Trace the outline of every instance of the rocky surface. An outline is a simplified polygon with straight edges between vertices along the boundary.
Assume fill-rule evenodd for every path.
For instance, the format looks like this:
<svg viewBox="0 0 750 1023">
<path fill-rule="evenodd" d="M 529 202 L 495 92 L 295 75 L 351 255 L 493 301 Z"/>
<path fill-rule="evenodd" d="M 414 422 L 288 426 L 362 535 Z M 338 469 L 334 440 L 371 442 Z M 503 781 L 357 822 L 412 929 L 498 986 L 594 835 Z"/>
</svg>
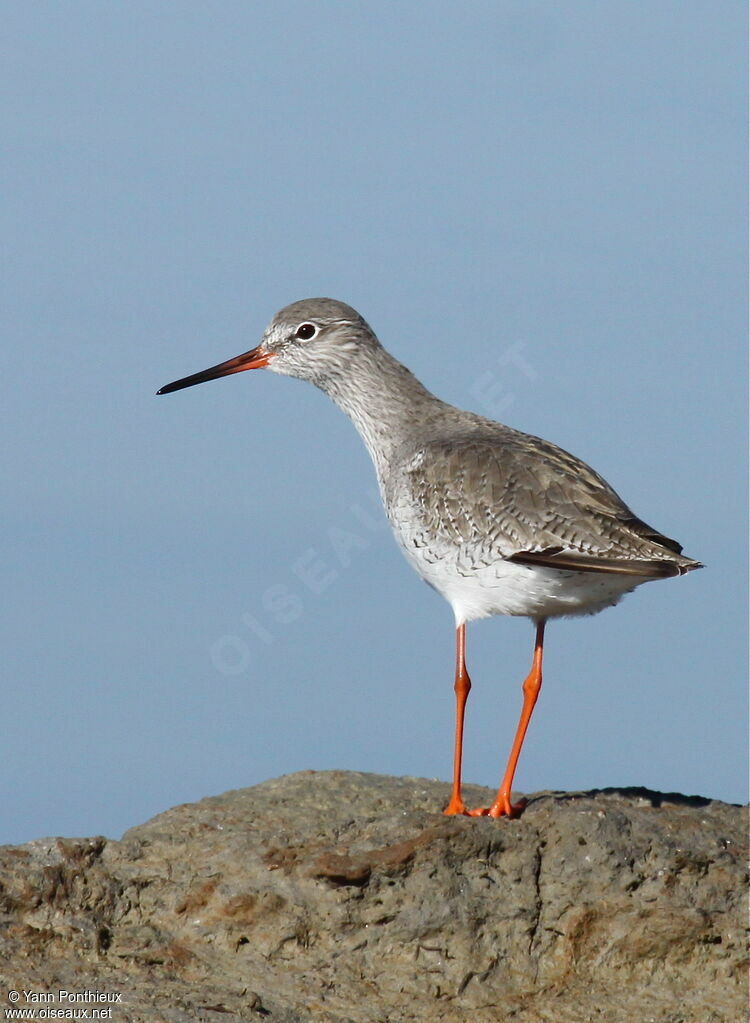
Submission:
<svg viewBox="0 0 750 1023">
<path fill-rule="evenodd" d="M 114 841 L 103 839 L 47 839 L 0 849 L 0 1005 L 5 1015 L 7 991 L 18 991 L 17 1009 L 52 1010 L 33 994 L 98 991 L 121 1002 L 54 1002 L 55 1009 L 102 1011 L 114 1021 L 267 1021 L 271 1023 L 493 1023 L 507 1020 L 516 1023 L 746 1023 L 748 1006 L 745 938 L 747 822 L 745 809 L 697 798 L 632 789 L 534 796 L 519 821 L 445 818 L 436 810 L 447 801 L 447 785 L 435 782 L 339 772 L 305 772 L 171 809 Z M 491 793 L 476 789 L 469 796 L 483 802 Z"/>
</svg>

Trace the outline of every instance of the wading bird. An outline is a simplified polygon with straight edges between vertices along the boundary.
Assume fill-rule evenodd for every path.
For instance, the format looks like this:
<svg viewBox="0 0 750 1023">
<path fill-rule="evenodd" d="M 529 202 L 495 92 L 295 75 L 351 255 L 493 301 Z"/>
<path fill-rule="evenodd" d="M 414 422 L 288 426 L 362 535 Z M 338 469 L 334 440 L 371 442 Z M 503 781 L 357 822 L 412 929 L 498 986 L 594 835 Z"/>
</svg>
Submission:
<svg viewBox="0 0 750 1023">
<path fill-rule="evenodd" d="M 526 802 L 511 803 L 511 789 L 521 748 L 541 686 L 544 633 L 548 618 L 592 614 L 617 603 L 622 596 L 648 580 L 680 575 L 703 566 L 682 554 L 682 547 L 636 517 L 607 482 L 584 462 L 549 442 L 447 404 L 429 392 L 412 373 L 385 350 L 370 327 L 354 309 L 339 301 L 319 297 L 293 303 L 275 315 L 257 347 L 228 361 L 160 388 L 159 395 L 257 367 L 310 381 L 325 392 L 353 421 L 373 460 L 385 509 L 399 546 L 414 569 L 451 604 L 456 620 L 456 722 L 452 795 L 444 813 L 517 817 Z M 535 644 L 531 669 L 524 683 L 522 711 L 504 777 L 494 802 L 489 808 L 467 809 L 461 796 L 461 770 L 465 705 L 471 685 L 465 662 L 465 623 L 496 614 L 527 616 L 535 625 Z"/>
</svg>

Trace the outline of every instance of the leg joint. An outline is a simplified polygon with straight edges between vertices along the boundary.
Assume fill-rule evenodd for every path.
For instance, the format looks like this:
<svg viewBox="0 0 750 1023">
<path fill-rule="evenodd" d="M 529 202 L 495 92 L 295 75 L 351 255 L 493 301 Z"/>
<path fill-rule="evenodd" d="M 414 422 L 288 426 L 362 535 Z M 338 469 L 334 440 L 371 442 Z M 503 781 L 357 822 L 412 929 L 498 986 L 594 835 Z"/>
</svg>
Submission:
<svg viewBox="0 0 750 1023">
<path fill-rule="evenodd" d="M 465 667 L 456 674 L 454 685 L 454 692 L 458 695 L 468 695 L 471 688 L 471 681 L 467 671 L 466 671 Z"/>
<path fill-rule="evenodd" d="M 532 670 L 525 680 L 522 686 L 522 690 L 526 698 L 537 696 L 541 688 L 542 680 L 542 676 L 541 671 L 536 671 Z"/>
</svg>

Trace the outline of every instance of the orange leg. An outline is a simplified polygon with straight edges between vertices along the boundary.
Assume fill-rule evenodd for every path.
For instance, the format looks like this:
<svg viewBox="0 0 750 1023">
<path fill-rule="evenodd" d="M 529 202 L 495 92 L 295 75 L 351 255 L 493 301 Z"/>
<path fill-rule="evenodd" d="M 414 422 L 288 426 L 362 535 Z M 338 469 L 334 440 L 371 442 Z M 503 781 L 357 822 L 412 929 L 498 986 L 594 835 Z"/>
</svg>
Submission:
<svg viewBox="0 0 750 1023">
<path fill-rule="evenodd" d="M 465 625 L 461 625 L 457 630 L 456 639 L 457 643 L 456 670 L 454 686 L 456 697 L 456 724 L 454 754 L 453 786 L 450 801 L 444 811 L 445 815 L 464 814 L 469 814 L 461 795 L 461 779 L 463 736 L 464 718 L 466 701 L 471 687 L 471 682 L 465 664 Z"/>
<path fill-rule="evenodd" d="M 494 802 L 489 808 L 480 808 L 469 812 L 473 816 L 489 816 L 495 818 L 506 816 L 511 818 L 519 816 L 527 804 L 526 799 L 513 805 L 510 798 L 512 786 L 517 764 L 530 719 L 541 688 L 542 678 L 543 645 L 545 621 L 537 623 L 535 648 L 531 670 L 522 687 L 524 696 L 522 711 L 504 777 Z"/>
</svg>

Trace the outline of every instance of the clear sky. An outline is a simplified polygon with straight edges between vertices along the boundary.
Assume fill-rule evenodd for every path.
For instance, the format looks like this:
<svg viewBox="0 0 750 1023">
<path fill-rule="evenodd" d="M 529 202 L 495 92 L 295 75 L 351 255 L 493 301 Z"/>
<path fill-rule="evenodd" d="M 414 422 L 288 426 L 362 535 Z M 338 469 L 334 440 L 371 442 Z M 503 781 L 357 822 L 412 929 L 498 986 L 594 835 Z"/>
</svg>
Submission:
<svg viewBox="0 0 750 1023">
<path fill-rule="evenodd" d="M 45 2 L 4 4 L 1 123 L 4 147 L 2 345 L 4 611 L 0 842 L 57 834 L 113 836 L 173 805 L 297 770 L 336 768 L 448 778 L 452 761 L 454 632 L 450 608 L 411 572 L 388 534 L 366 452 L 348 420 L 315 388 L 259 370 L 157 399 L 157 387 L 253 347 L 276 309 L 299 298 L 325 294 L 357 306 L 389 348 L 441 397 L 554 441 L 594 465 L 640 515 L 709 566 L 685 578 L 649 584 L 597 617 L 550 623 L 547 633 L 545 684 L 516 778 L 521 791 L 639 785 L 740 801 L 746 798 L 745 5 L 739 2 L 442 2 Z M 467 721 L 466 779 L 498 784 L 520 707 L 534 633 L 526 620 L 497 618 L 468 626 L 468 664 L 474 683 Z"/>
</svg>

